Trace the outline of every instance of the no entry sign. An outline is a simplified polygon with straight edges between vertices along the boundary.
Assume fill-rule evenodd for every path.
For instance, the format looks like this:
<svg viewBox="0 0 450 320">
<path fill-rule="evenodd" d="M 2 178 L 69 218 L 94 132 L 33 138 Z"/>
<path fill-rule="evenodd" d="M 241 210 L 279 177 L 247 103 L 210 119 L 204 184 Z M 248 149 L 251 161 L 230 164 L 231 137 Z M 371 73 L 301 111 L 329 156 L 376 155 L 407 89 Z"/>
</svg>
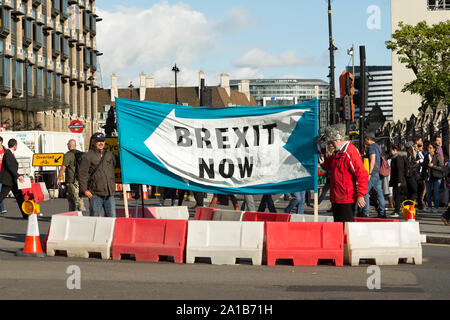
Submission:
<svg viewBox="0 0 450 320">
<path fill-rule="evenodd" d="M 77 120 L 73 120 L 68 127 L 69 127 L 70 130 L 75 133 L 81 133 L 85 126 L 85 125 L 82 124 L 81 121 Z"/>
</svg>

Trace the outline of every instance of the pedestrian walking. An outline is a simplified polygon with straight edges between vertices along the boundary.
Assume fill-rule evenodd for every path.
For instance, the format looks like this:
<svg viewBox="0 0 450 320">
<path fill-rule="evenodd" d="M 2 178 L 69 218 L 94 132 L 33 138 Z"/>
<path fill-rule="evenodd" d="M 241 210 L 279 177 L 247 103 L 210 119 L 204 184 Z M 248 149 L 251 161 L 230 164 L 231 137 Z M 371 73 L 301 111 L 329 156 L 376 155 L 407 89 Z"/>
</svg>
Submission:
<svg viewBox="0 0 450 320">
<path fill-rule="evenodd" d="M 370 193 L 373 188 L 377 196 L 378 204 L 378 218 L 386 218 L 385 205 L 385 201 L 383 192 L 382 187 L 382 181 L 379 172 L 381 165 L 382 150 L 380 146 L 375 142 L 375 138 L 373 133 L 368 133 L 365 139 L 365 142 L 368 146 L 369 170 L 368 191 L 364 198 L 365 202 L 365 206 L 362 211 L 364 216 L 369 217 L 370 201 Z"/>
<path fill-rule="evenodd" d="M 81 162 L 79 172 L 79 187 L 82 193 L 89 198 L 89 208 L 90 216 L 102 216 L 103 209 L 107 217 L 116 217 L 114 196 L 115 190 L 115 175 L 114 170 L 116 163 L 115 155 L 110 151 L 105 149 L 105 137 L 103 133 L 97 132 L 91 137 L 93 148 L 84 155 Z"/>
<path fill-rule="evenodd" d="M 160 200 L 160 205 L 163 206 L 165 205 L 165 201 L 167 198 L 171 199 L 171 206 L 174 206 L 177 198 L 177 189 L 165 187 L 163 189 L 162 197 Z"/>
<path fill-rule="evenodd" d="M 416 136 L 414 140 L 415 140 L 415 159 L 418 165 L 418 174 L 419 176 L 417 182 L 417 201 L 419 211 L 424 209 L 424 203 L 423 198 L 424 200 L 425 186 L 425 181 L 422 174 L 423 168 L 423 164 L 425 156 L 424 149 L 424 145 L 420 136 Z"/>
<path fill-rule="evenodd" d="M 1 172 L 1 168 L 3 157 L 5 153 L 5 149 L 3 146 L 3 139 L 0 135 L 0 170 Z M 2 200 L 0 203 L 0 214 L 6 214 L 7 212 L 7 211 L 4 206 L 4 202 Z M 0 191 L 1 193 L 1 188 L 2 186 L 0 182 L 0 184 Z"/>
<path fill-rule="evenodd" d="M 14 152 L 18 149 L 17 140 L 11 138 L 8 142 L 8 149 L 4 151 L 4 154 L 2 160 L 0 175 L 0 184 L 2 185 L 0 193 L 0 204 L 6 198 L 11 190 L 15 198 L 20 211 L 24 219 L 28 219 L 28 215 L 24 213 L 22 209 L 22 205 L 24 201 L 24 197 L 22 193 L 18 188 L 18 181 L 22 183 L 24 182 L 24 177 L 18 174 L 18 163 L 15 157 Z"/>
<path fill-rule="evenodd" d="M 214 194 L 212 200 L 209 205 L 209 208 L 214 208 L 217 203 L 219 200 L 220 197 L 221 199 L 220 203 L 226 202 L 227 204 L 230 199 L 233 205 L 234 209 L 234 210 L 238 211 L 240 210 L 236 196 L 232 195 L 224 195 Z"/>
<path fill-rule="evenodd" d="M 391 153 L 391 168 L 390 185 L 393 189 L 393 194 L 395 207 L 394 208 L 394 216 L 398 216 L 400 214 L 401 204 L 405 199 L 406 201 L 407 191 L 406 173 L 407 167 L 407 153 L 399 150 L 400 146 L 393 144 L 390 149 Z"/>
<path fill-rule="evenodd" d="M 356 147 L 345 137 L 345 126 L 339 125 L 334 125 L 325 129 L 325 139 L 332 143 L 336 151 L 333 155 L 320 160 L 322 168 L 326 171 L 330 173 L 330 199 L 332 206 L 333 217 L 335 222 L 354 222 L 356 204 L 361 208 L 367 205 L 363 197 L 367 194 L 368 186 L 368 174 L 364 167 L 361 155 Z"/>
<path fill-rule="evenodd" d="M 254 204 L 254 199 L 253 195 L 244 195 L 244 200 L 241 206 L 241 210 L 243 211 L 247 211 L 254 212 L 256 211 L 255 202 Z"/>
<path fill-rule="evenodd" d="M 265 209 L 268 208 L 269 212 L 276 213 L 277 211 L 275 207 L 272 195 L 268 194 L 264 194 L 261 199 L 258 209 L 258 212 L 265 212 Z"/>
<path fill-rule="evenodd" d="M 418 163 L 415 158 L 414 145 L 413 141 L 406 142 L 407 154 L 407 166 L 406 173 L 407 195 L 407 199 L 414 201 L 418 198 L 418 181 L 420 178 L 419 169 L 420 165 Z"/>
<path fill-rule="evenodd" d="M 79 192 L 79 183 L 78 179 L 79 167 L 83 153 L 77 149 L 76 140 L 70 139 L 67 144 L 68 149 L 69 151 L 65 154 L 63 159 L 63 163 L 60 169 L 59 174 L 57 178 L 57 184 L 60 188 L 62 176 L 64 175 L 67 193 L 67 198 L 69 206 L 69 211 L 82 211 L 86 210 L 84 200 L 80 197 Z"/>
<path fill-rule="evenodd" d="M 306 191 L 297 191 L 299 192 L 291 193 L 291 199 L 288 205 L 284 210 L 284 213 L 291 213 L 292 209 L 296 206 L 298 206 L 297 209 L 297 214 L 304 214 L 304 211 L 306 199 Z"/>
<path fill-rule="evenodd" d="M 432 144 L 429 144 L 428 149 L 428 153 L 424 160 L 423 165 L 423 171 L 424 179 L 426 182 L 426 186 L 427 212 L 438 212 L 438 208 L 440 203 L 440 187 L 441 181 L 443 177 L 443 161 L 439 154 L 435 151 L 437 150 L 436 145 Z M 433 206 L 433 198 L 434 200 L 434 209 Z"/>
</svg>

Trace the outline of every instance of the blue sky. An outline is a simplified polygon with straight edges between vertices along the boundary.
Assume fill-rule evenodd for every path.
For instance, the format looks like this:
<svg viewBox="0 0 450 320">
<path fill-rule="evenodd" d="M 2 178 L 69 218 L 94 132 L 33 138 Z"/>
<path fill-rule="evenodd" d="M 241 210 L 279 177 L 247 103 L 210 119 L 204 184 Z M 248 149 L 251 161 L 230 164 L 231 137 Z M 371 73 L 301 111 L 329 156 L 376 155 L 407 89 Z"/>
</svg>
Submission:
<svg viewBox="0 0 450 320">
<path fill-rule="evenodd" d="M 281 0 L 277 1 L 255 0 L 236 1 L 188 0 L 181 1 L 163 0 L 96 0 L 98 13 L 103 20 L 97 24 L 97 48 L 105 54 L 99 58 L 101 70 L 100 84 L 106 88 L 110 87 L 111 72 L 118 73 L 119 85 L 126 86 L 131 80 L 137 87 L 139 72 L 154 75 L 156 86 L 167 86 L 174 78 L 171 69 L 175 62 L 181 71 L 179 75 L 180 85 L 197 85 L 199 70 L 205 71 L 207 85 L 218 85 L 220 73 L 228 73 L 232 79 L 255 78 L 313 78 L 327 81 L 329 60 L 328 49 L 328 20 L 326 0 Z M 386 49 L 384 42 L 391 39 L 390 0 L 333 0 L 332 4 L 333 14 L 333 36 L 336 48 L 336 80 L 351 60 L 346 50 L 355 44 L 355 65 L 359 65 L 359 45 L 366 45 L 367 65 L 391 65 L 391 52 Z"/>
</svg>

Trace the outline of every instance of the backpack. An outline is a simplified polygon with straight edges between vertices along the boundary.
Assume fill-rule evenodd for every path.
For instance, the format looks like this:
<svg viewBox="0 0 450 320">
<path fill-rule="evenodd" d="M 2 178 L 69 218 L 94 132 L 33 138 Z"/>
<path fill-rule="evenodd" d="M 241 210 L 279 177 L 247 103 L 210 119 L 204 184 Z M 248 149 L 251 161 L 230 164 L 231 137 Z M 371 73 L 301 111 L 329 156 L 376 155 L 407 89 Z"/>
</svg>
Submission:
<svg viewBox="0 0 450 320">
<path fill-rule="evenodd" d="M 381 156 L 381 165 L 378 169 L 379 171 L 379 175 L 383 177 L 387 177 L 390 176 L 391 169 L 387 161 L 384 156 Z"/>
<path fill-rule="evenodd" d="M 74 176 L 76 181 L 79 181 L 79 170 L 83 156 L 84 156 L 84 152 L 82 152 L 78 150 L 73 150 L 75 158 L 75 174 Z"/>
</svg>

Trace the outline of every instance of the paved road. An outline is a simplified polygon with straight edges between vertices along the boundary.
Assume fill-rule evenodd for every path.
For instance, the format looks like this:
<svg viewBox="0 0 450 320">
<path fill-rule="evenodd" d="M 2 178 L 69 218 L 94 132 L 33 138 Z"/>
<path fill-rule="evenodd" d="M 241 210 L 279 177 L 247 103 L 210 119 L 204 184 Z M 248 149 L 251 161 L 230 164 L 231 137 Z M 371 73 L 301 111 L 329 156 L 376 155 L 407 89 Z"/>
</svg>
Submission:
<svg viewBox="0 0 450 320">
<path fill-rule="evenodd" d="M 19 215 L 17 207 L 12 199 L 6 201 L 8 213 L 0 219 L 0 299 L 12 300 L 17 299 L 82 299 L 93 300 L 114 299 L 125 300 L 129 299 L 198 300 L 222 299 L 245 300 L 348 299 L 381 300 L 404 299 L 450 299 L 450 274 L 447 269 L 450 264 L 450 246 L 429 244 L 423 246 L 424 265 L 401 264 L 397 266 L 380 267 L 381 289 L 368 290 L 366 281 L 372 274 L 367 273 L 369 265 L 336 267 L 327 263 L 314 267 L 294 267 L 290 265 L 278 265 L 273 267 L 244 264 L 233 266 L 218 266 L 205 263 L 187 264 L 176 264 L 166 261 L 156 263 L 138 262 L 129 260 L 117 261 L 104 261 L 96 258 L 84 259 L 75 259 L 62 257 L 29 258 L 15 256 L 15 252 L 23 247 L 27 223 Z M 45 215 L 39 218 L 39 226 L 42 238 L 47 232 L 51 214 L 67 211 L 64 198 L 41 203 L 41 210 Z M 67 283 L 71 284 L 75 273 L 67 272 L 69 266 L 78 266 L 81 275 L 80 282 L 81 289 L 68 290 Z M 285 206 L 285 202 L 277 202 L 278 208 Z M 149 206 L 153 201 L 145 201 Z"/>
</svg>

